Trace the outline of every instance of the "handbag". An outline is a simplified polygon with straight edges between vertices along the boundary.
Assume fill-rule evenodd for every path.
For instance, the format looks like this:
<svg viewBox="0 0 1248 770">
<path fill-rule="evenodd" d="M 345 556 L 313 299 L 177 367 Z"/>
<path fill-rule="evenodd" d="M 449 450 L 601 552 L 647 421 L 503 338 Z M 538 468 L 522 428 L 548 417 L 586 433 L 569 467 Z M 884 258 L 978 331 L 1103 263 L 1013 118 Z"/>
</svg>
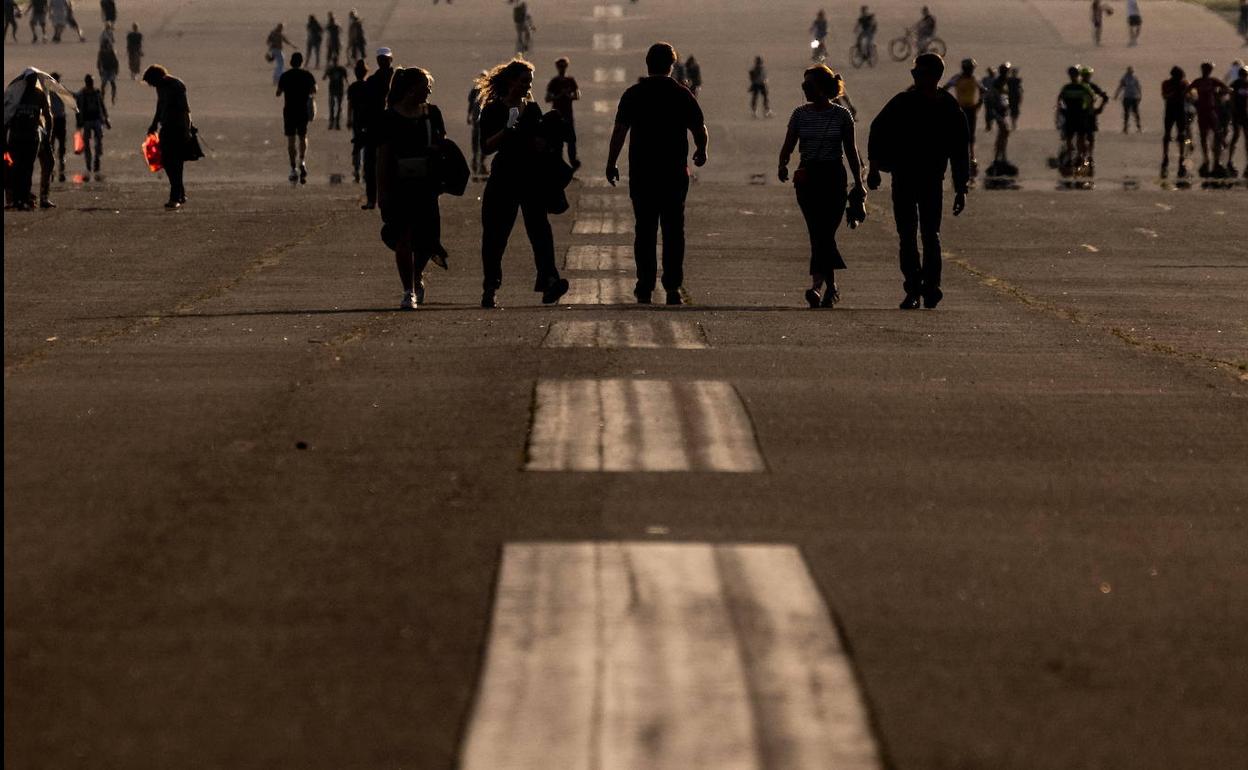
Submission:
<svg viewBox="0 0 1248 770">
<path fill-rule="evenodd" d="M 185 161 L 196 161 L 205 157 L 198 135 L 198 131 L 195 127 L 191 127 L 187 141 L 185 153 Z"/>
</svg>

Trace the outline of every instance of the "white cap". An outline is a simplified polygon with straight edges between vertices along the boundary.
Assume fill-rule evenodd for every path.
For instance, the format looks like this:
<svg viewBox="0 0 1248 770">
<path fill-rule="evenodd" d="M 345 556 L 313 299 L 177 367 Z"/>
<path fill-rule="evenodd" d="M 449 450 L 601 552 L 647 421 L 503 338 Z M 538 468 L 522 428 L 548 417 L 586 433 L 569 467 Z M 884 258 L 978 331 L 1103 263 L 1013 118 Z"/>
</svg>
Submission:
<svg viewBox="0 0 1248 770">
<path fill-rule="evenodd" d="M 392 50 L 388 47 L 381 47 L 377 49 L 376 56 L 379 57 L 384 57 L 393 58 Z"/>
</svg>

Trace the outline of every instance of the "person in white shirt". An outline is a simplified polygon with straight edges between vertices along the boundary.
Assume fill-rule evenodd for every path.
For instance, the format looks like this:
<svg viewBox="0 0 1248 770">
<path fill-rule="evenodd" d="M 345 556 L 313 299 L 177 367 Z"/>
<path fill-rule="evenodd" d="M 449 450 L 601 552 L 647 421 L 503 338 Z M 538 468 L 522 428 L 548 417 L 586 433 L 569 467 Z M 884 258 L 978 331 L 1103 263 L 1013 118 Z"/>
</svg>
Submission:
<svg viewBox="0 0 1248 770">
<path fill-rule="evenodd" d="M 1142 25 L 1142 18 L 1139 4 L 1139 0 L 1126 0 L 1126 4 L 1129 38 L 1128 46 L 1133 46 L 1137 45 Z"/>
<path fill-rule="evenodd" d="M 1139 106 L 1142 96 L 1142 87 L 1131 66 L 1128 66 L 1118 85 L 1113 97 L 1116 101 L 1121 96 L 1123 107 L 1123 134 L 1128 133 L 1130 119 L 1133 115 L 1138 133 L 1142 130 L 1139 110 Z"/>
</svg>

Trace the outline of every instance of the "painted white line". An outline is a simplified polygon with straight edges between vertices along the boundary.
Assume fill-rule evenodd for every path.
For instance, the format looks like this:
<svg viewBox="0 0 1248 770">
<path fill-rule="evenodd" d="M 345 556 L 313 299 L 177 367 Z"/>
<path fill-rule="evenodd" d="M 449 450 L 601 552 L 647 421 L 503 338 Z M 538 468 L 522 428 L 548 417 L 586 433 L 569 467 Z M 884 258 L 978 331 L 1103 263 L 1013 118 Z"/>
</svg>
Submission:
<svg viewBox="0 0 1248 770">
<path fill-rule="evenodd" d="M 623 45 L 623 35 L 620 33 L 594 33 L 592 40 L 592 47 L 594 51 L 618 51 L 622 49 Z"/>
<path fill-rule="evenodd" d="M 1147 237 L 1157 239 L 1159 234 L 1154 230 L 1147 228 L 1135 228 L 1134 231 Z"/>
<path fill-rule="evenodd" d="M 605 380 L 542 380 L 537 384 L 526 471 L 597 471 L 614 472 L 678 470 L 749 473 L 765 470 L 749 420 L 737 395 L 728 383 L 609 379 Z"/>
<path fill-rule="evenodd" d="M 1091 244 L 1083 243 L 1085 244 L 1081 244 L 1082 248 L 1091 253 L 1098 253 L 1099 249 L 1095 246 Z"/>
<path fill-rule="evenodd" d="M 612 112 L 612 102 L 608 100 L 594 100 L 592 105 L 594 114 L 607 114 Z"/>
<path fill-rule="evenodd" d="M 569 248 L 565 261 L 565 269 L 598 271 L 605 270 L 628 270 L 634 267 L 633 247 L 629 245 L 577 245 Z"/>
<path fill-rule="evenodd" d="M 578 210 L 591 211 L 595 210 L 621 212 L 626 212 L 631 216 L 633 210 L 631 198 L 624 194 L 605 194 L 587 193 L 581 195 L 578 200 Z"/>
<path fill-rule="evenodd" d="M 619 19 L 623 18 L 623 7 L 619 5 L 599 5 L 594 7 L 593 15 L 595 19 Z"/>
<path fill-rule="evenodd" d="M 876 770 L 881 764 L 853 672 L 833 622 L 797 550 L 793 546 L 634 542 L 508 544 L 504 547 L 489 640 L 479 690 L 461 757 L 463 770 L 546 770 L 550 768 L 761 770 L 765 768 Z"/>
<path fill-rule="evenodd" d="M 651 321 L 639 322 L 617 321 L 560 321 L 553 324 L 542 345 L 549 348 L 587 347 L 606 349 L 634 348 L 639 349 L 680 349 L 685 350 L 704 349 L 708 347 L 700 327 L 695 323 L 680 321 Z"/>
<path fill-rule="evenodd" d="M 621 67 L 605 68 L 599 67 L 594 69 L 593 81 L 596 83 L 624 83 L 627 77 L 625 68 Z"/>
<path fill-rule="evenodd" d="M 559 302 L 565 305 L 613 305 L 636 302 L 632 292 L 634 281 L 628 278 L 614 277 L 610 278 L 569 278 L 569 291 Z"/>
<path fill-rule="evenodd" d="M 634 232 L 635 224 L 631 216 L 622 217 L 615 214 L 602 212 L 591 212 L 579 215 L 573 226 L 572 234 L 589 235 L 627 234 Z"/>
</svg>

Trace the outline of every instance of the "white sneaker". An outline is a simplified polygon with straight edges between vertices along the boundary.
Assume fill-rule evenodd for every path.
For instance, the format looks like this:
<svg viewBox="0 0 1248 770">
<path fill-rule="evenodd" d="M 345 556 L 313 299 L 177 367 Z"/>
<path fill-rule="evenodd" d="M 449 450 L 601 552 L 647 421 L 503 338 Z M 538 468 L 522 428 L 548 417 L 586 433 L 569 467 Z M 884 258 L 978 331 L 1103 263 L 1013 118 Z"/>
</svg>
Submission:
<svg viewBox="0 0 1248 770">
<path fill-rule="evenodd" d="M 400 310 L 415 310 L 418 306 L 418 295 L 414 292 L 406 292 L 404 295 L 399 307 Z"/>
</svg>

